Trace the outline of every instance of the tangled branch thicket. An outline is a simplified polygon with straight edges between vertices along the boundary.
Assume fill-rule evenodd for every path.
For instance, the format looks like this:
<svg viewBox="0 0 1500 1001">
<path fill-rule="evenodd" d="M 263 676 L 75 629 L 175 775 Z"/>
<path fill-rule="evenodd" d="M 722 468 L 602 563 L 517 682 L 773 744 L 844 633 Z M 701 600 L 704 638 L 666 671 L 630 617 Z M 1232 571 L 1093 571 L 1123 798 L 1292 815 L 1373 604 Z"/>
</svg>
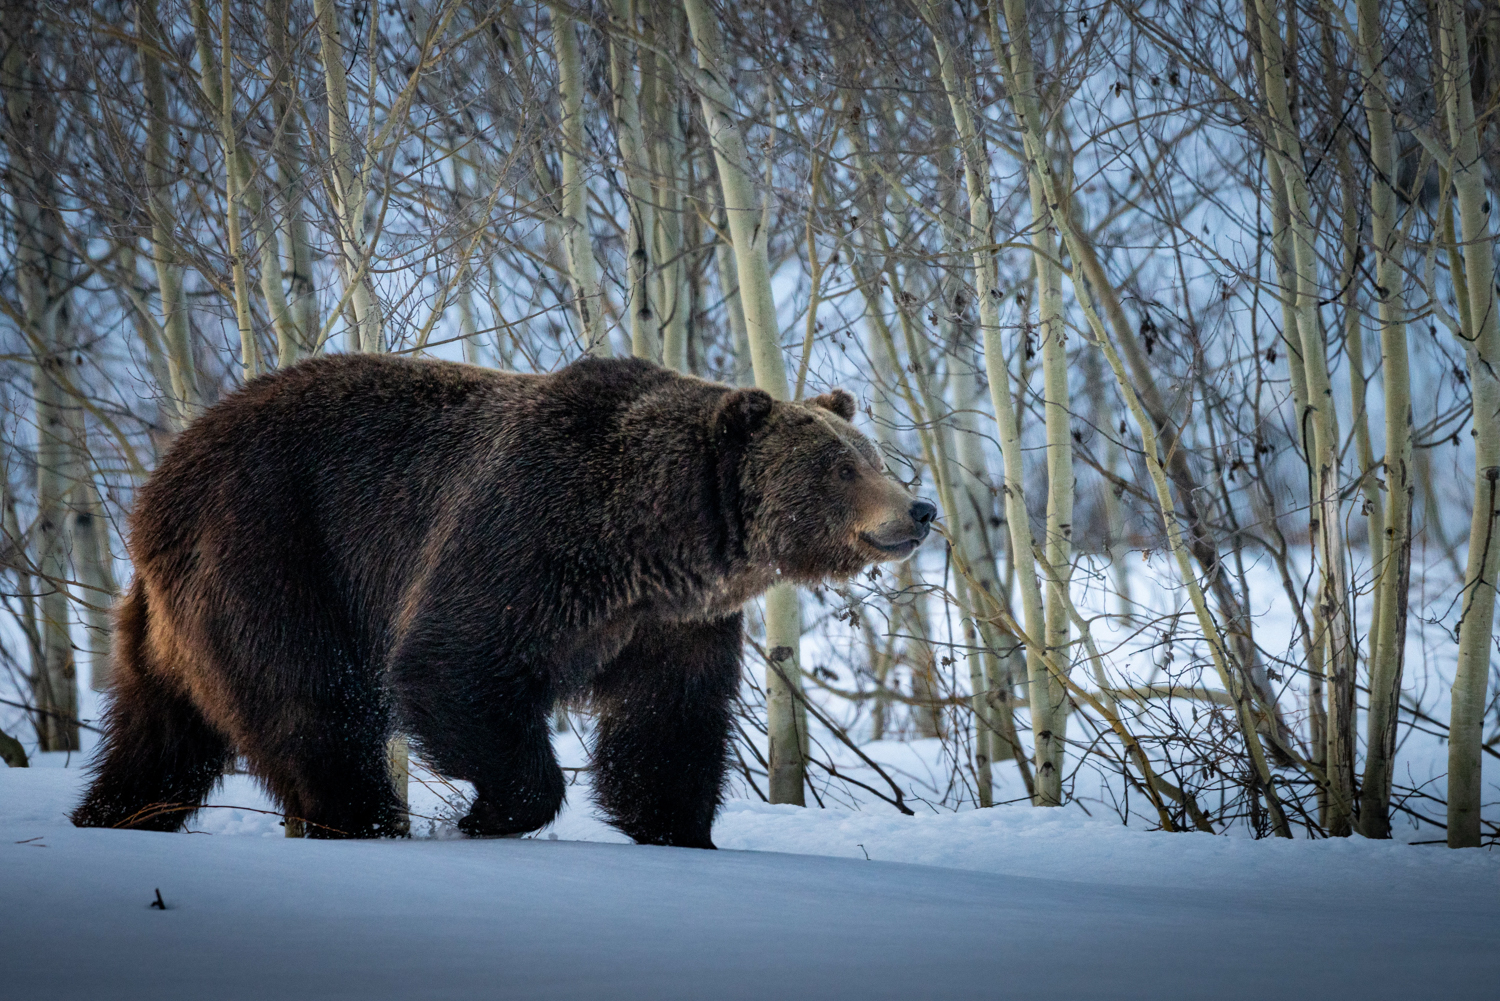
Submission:
<svg viewBox="0 0 1500 1001">
<path fill-rule="evenodd" d="M 1477 0 L 1250 0 L 1246 3 L 866 2 L 423 2 L 67 0 L 13 3 L 0 25 L 0 226 L 4 497 L 4 729 L 47 751 L 79 747 L 78 650 L 97 688 L 107 685 L 108 605 L 126 574 L 123 512 L 177 429 L 248 378 L 324 351 L 386 351 L 545 372 L 586 353 L 634 353 L 704 377 L 801 397 L 839 384 L 855 392 L 894 474 L 936 499 L 943 539 L 908 564 L 796 598 L 774 591 L 750 648 L 736 763 L 744 794 L 781 802 L 938 808 L 1074 801 L 1168 829 L 1437 839 L 1472 846 L 1500 835 L 1483 759 L 1499 757 L 1494 600 L 1500 557 L 1500 347 L 1492 206 L 1500 173 L 1500 7 Z"/>
</svg>

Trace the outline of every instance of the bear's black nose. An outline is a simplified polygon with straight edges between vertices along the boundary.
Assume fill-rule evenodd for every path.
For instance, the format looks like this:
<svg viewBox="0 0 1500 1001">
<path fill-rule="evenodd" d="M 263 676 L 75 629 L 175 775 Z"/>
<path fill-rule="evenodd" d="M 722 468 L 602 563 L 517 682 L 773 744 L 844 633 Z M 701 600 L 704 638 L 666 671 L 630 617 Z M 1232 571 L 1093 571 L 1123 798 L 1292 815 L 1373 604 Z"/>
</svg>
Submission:
<svg viewBox="0 0 1500 1001">
<path fill-rule="evenodd" d="M 909 509 L 909 513 L 920 533 L 919 538 L 925 537 L 937 512 L 935 505 L 925 500 L 916 500 Z"/>
</svg>

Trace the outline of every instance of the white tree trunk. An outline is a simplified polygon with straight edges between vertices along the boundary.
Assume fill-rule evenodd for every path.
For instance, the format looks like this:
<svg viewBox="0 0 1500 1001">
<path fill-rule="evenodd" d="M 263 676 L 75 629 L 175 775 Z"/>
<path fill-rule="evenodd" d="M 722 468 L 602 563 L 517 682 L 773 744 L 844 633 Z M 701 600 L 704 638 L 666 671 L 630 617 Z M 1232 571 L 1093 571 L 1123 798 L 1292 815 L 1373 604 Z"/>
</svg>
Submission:
<svg viewBox="0 0 1500 1001">
<path fill-rule="evenodd" d="M 566 255 L 586 353 L 607 358 L 611 353 L 597 265 L 593 253 L 588 214 L 588 187 L 582 169 L 587 154 L 583 99 L 585 87 L 574 23 L 555 7 L 552 13 L 552 27 L 559 74 L 559 94 L 562 106 L 560 158 L 561 162 L 561 199 Z"/>
<path fill-rule="evenodd" d="M 294 329 L 294 336 L 278 340 L 278 367 L 284 368 L 322 347 L 316 341 L 321 331 L 320 313 L 313 281 L 311 252 L 305 204 L 308 189 L 303 177 L 302 136 L 298 76 L 294 63 L 288 0 L 267 0 L 267 27 L 270 38 L 275 79 L 271 97 L 276 125 L 273 153 L 277 169 L 282 209 L 284 248 L 290 299 L 290 321 Z"/>
<path fill-rule="evenodd" d="M 633 48 L 620 37 L 610 39 L 611 78 L 615 99 L 615 122 L 622 166 L 626 176 L 630 222 L 627 247 L 628 295 L 627 314 L 629 318 L 632 352 L 635 357 L 661 361 L 660 278 L 654 266 L 656 219 L 651 163 L 641 118 L 641 83 L 635 78 Z M 634 32 L 636 19 L 634 0 L 614 0 L 614 20 Z"/>
<path fill-rule="evenodd" d="M 1024 497 L 1022 451 L 1010 373 L 1001 345 L 998 278 L 994 258 L 987 157 L 973 120 L 971 95 L 960 78 L 954 55 L 941 28 L 937 7 L 929 0 L 917 0 L 931 28 L 944 85 L 963 154 L 969 209 L 969 239 L 976 248 L 973 254 L 986 368 L 997 422 L 1004 469 L 1003 493 L 1026 633 L 1045 642 L 1046 631 L 1041 590 L 1036 571 L 1031 527 Z M 1051 684 L 1043 651 L 1028 644 L 1026 654 L 1029 697 L 1032 705 L 1035 776 L 1034 804 L 1044 806 L 1060 805 L 1060 753 L 1062 734 L 1051 731 L 1047 694 Z"/>
<path fill-rule="evenodd" d="M 1329 794 L 1329 834 L 1346 837 L 1352 830 L 1354 786 L 1354 689 L 1357 652 L 1351 626 L 1340 492 L 1340 443 L 1326 351 L 1318 315 L 1318 266 L 1310 198 L 1300 145 L 1288 101 L 1282 40 L 1278 29 L 1277 0 L 1258 0 L 1261 46 L 1264 59 L 1263 85 L 1272 122 L 1273 139 L 1287 191 L 1290 216 L 1293 260 L 1296 273 L 1295 310 L 1306 379 L 1308 414 L 1313 433 L 1309 457 L 1314 479 L 1314 523 L 1324 604 L 1316 612 L 1328 619 L 1328 754 L 1326 771 Z"/>
<path fill-rule="evenodd" d="M 76 340 L 71 318 L 69 258 L 52 171 L 47 163 L 56 116 L 32 70 L 38 36 L 33 12 L 26 8 L 0 24 L 0 90 L 11 127 L 3 137 L 8 149 L 8 178 L 14 185 L 16 248 L 15 275 L 22 304 L 26 338 L 34 347 L 33 393 L 36 429 L 36 547 L 39 662 L 31 677 L 32 700 L 41 751 L 78 750 L 78 697 L 73 649 L 70 633 L 68 499 L 79 477 L 82 415 L 77 398 Z"/>
<path fill-rule="evenodd" d="M 197 414 L 201 400 L 191 342 L 190 314 L 184 293 L 182 269 L 177 262 L 175 235 L 177 220 L 170 193 L 175 177 L 169 142 L 169 109 L 161 65 L 155 52 L 164 45 L 156 13 L 156 0 L 141 0 L 136 4 L 137 28 L 145 94 L 149 106 L 144 171 L 149 191 L 147 204 L 151 223 L 151 250 L 157 278 L 163 336 L 170 381 L 161 388 L 168 392 L 176 421 L 182 427 Z"/>
<path fill-rule="evenodd" d="M 1154 486 L 1169 544 L 1221 681 L 1234 700 L 1241 733 L 1277 836 L 1290 838 L 1291 833 L 1255 723 L 1250 691 L 1230 663 L 1223 633 L 1213 616 L 1195 573 L 1160 453 L 1155 419 L 1148 413 L 1092 304 L 1092 292 L 1083 281 L 1088 271 L 1076 267 L 1073 273 L 1077 301 L 1097 345 L 1103 351 L 1140 434 L 1143 455 Z M 1016 108 L 1029 168 L 1041 177 L 1046 199 L 1071 258 L 1082 264 L 1089 249 L 1072 225 L 1071 214 L 1057 212 L 1057 207 L 1066 204 L 1066 195 L 1057 184 L 1035 102 L 1034 90 L 1012 84 L 1010 92 Z M 1005 19 L 1013 35 L 1029 31 L 1023 1 L 1007 0 Z M 993 37 L 1003 65 L 1011 48 L 1000 41 L 997 21 Z M 1034 636 L 1040 632 L 1028 622 L 1026 632 Z"/>
<path fill-rule="evenodd" d="M 646 19 L 647 34 L 661 48 L 654 54 L 641 53 L 643 77 L 650 71 L 650 87 L 643 86 L 643 112 L 655 183 L 656 219 L 654 258 L 658 263 L 660 294 L 659 305 L 663 364 L 675 370 L 686 373 L 689 308 L 686 262 L 683 253 L 683 170 L 687 153 L 679 116 L 678 95 L 671 85 L 675 82 L 673 61 L 666 51 L 677 49 L 681 34 L 681 10 L 673 4 L 665 4 L 655 8 Z"/>
<path fill-rule="evenodd" d="M 329 115 L 329 156 L 332 163 L 332 189 L 329 193 L 335 215 L 346 291 L 353 284 L 349 299 L 354 318 L 348 341 L 349 350 L 376 352 L 384 349 L 381 317 L 367 268 L 372 248 L 364 248 L 365 180 L 356 158 L 348 100 L 348 87 L 336 0 L 312 0 L 318 27 L 321 59 L 324 69 Z"/>
<path fill-rule="evenodd" d="M 1358 0 L 1360 58 L 1365 78 L 1362 93 L 1370 137 L 1371 178 L 1370 213 L 1376 260 L 1374 290 L 1379 309 L 1386 452 L 1384 460 L 1385 486 L 1384 562 L 1376 568 L 1377 633 L 1371 638 L 1370 695 L 1360 823 L 1365 837 L 1390 837 L 1389 804 L 1395 748 L 1398 701 L 1403 669 L 1412 538 L 1411 531 L 1414 490 L 1413 427 L 1400 235 L 1396 221 L 1398 208 L 1392 184 L 1397 172 L 1392 113 L 1385 98 L 1384 55 L 1378 0 Z"/>
<path fill-rule="evenodd" d="M 1036 262 L 1043 378 L 1048 481 L 1044 554 L 1057 576 L 1048 578 L 1045 611 L 1045 641 L 1048 653 L 1065 672 L 1070 668 L 1068 601 L 1067 591 L 1071 575 L 1071 548 L 1074 483 L 1065 327 L 1063 312 L 1061 276 L 1055 263 L 1059 253 L 1040 179 L 1028 171 L 1032 216 L 1032 243 L 1037 249 Z M 1036 764 L 1038 779 L 1037 798 L 1044 802 L 1060 802 L 1068 710 L 1068 694 L 1061 678 L 1048 671 L 1045 686 L 1033 685 L 1030 693 L 1034 732 L 1037 736 Z M 1025 42 L 1024 35 L 1013 40 L 1013 59 L 1020 59 Z"/>
<path fill-rule="evenodd" d="M 705 0 L 683 0 L 700 69 L 714 85 L 714 93 L 703 93 L 702 106 L 720 179 L 756 385 L 780 401 L 790 398 L 771 286 L 766 231 L 761 224 L 761 211 L 754 189 L 754 175 L 742 135 L 729 110 L 733 93 L 722 76 L 725 60 L 719 26 Z M 800 607 L 794 586 L 781 583 L 766 595 L 766 651 L 785 653 L 779 660 L 782 671 L 767 670 L 768 722 L 771 743 L 770 798 L 773 803 L 803 803 L 807 731 L 804 717 L 796 711 L 802 699 L 799 655 L 801 628 Z"/>
<path fill-rule="evenodd" d="M 1461 300 L 1467 299 L 1468 321 L 1464 328 L 1472 390 L 1476 472 L 1459 637 L 1458 661 L 1451 698 L 1447 817 L 1449 847 L 1477 847 L 1480 843 L 1480 815 L 1482 800 L 1482 731 L 1488 679 L 1494 654 L 1494 611 L 1497 573 L 1500 569 L 1500 319 L 1494 285 L 1494 235 L 1490 222 L 1494 212 L 1486 192 L 1480 150 L 1480 130 L 1473 108 L 1465 5 L 1457 0 L 1437 0 L 1443 85 L 1449 134 L 1454 147 L 1452 178 L 1464 244 L 1463 261 L 1467 287 L 1457 290 Z"/>
<path fill-rule="evenodd" d="M 74 488 L 73 520 L 70 530 L 74 548 L 74 560 L 81 589 L 82 616 L 91 671 L 90 684 L 95 691 L 106 690 L 110 681 L 111 606 L 118 592 L 109 543 L 109 525 L 98 488 L 91 474 L 86 471 Z"/>
</svg>

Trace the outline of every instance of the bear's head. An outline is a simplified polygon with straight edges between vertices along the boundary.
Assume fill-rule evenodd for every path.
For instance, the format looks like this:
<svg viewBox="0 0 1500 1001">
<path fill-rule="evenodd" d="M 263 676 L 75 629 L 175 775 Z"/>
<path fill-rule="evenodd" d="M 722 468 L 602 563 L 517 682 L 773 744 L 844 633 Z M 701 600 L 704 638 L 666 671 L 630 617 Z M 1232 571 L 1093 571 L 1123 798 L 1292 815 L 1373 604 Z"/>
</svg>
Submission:
<svg viewBox="0 0 1500 1001">
<path fill-rule="evenodd" d="M 752 561 L 800 582 L 848 578 L 875 562 L 906 560 L 926 537 L 937 509 L 929 502 L 915 498 L 886 474 L 879 451 L 849 423 L 855 413 L 854 397 L 840 389 L 803 402 L 778 402 L 761 389 L 739 389 L 724 395 L 715 414 L 717 436 L 738 456 L 737 480 L 744 526 L 746 552 Z"/>
</svg>

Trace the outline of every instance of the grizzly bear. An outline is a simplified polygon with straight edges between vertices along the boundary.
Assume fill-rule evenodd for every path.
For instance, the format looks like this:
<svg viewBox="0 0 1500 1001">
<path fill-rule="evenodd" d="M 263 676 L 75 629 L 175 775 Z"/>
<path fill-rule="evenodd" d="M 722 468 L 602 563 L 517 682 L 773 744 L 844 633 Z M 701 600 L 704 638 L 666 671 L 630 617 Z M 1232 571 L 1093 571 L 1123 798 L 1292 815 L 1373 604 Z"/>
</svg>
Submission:
<svg viewBox="0 0 1500 1001">
<path fill-rule="evenodd" d="M 564 779 L 550 744 L 549 716 L 558 700 L 587 701 L 599 716 L 592 749 L 594 796 L 614 826 L 641 843 L 713 848 L 710 832 L 721 794 L 742 646 L 741 605 L 780 579 L 803 583 L 849 577 L 872 563 L 907 558 L 927 534 L 935 509 L 885 476 L 878 452 L 850 425 L 855 401 L 841 390 L 798 404 L 685 376 L 640 360 L 583 359 L 551 375 L 522 375 L 439 361 L 359 355 L 318 358 L 252 381 L 185 428 L 139 493 L 129 527 L 136 579 L 117 610 L 113 687 L 93 784 L 72 818 L 77 825 L 175 830 L 199 804 L 238 752 L 289 816 L 305 818 L 309 836 L 362 837 L 399 834 L 404 816 L 385 763 L 387 735 L 399 729 L 438 773 L 472 782 L 477 797 L 458 827 L 472 835 L 517 835 L 549 824 L 564 801 Z"/>
</svg>

